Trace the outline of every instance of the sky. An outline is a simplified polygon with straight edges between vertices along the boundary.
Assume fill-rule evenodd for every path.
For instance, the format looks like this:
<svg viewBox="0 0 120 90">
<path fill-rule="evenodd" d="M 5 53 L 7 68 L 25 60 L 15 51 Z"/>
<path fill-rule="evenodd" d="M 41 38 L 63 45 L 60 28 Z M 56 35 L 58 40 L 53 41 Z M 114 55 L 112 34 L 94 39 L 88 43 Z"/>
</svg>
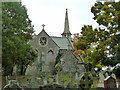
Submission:
<svg viewBox="0 0 120 90">
<path fill-rule="evenodd" d="M 76 33 L 80 33 L 83 26 L 84 25 L 91 25 L 95 28 L 96 27 L 98 27 L 98 25 L 94 19 L 93 18 L 93 14 L 91 12 L 91 7 L 95 4 L 96 0 L 22 0 L 22 4 L 26 6 L 28 15 L 29 15 L 30 21 L 31 19 L 33 26 L 34 24 L 34 29 L 36 34 L 40 33 L 43 27 L 40 25 L 45 24 L 45 31 L 51 36 L 61 36 L 64 30 L 64 26 L 65 16 L 66 8 L 68 9 L 69 27 L 72 34 Z"/>
</svg>

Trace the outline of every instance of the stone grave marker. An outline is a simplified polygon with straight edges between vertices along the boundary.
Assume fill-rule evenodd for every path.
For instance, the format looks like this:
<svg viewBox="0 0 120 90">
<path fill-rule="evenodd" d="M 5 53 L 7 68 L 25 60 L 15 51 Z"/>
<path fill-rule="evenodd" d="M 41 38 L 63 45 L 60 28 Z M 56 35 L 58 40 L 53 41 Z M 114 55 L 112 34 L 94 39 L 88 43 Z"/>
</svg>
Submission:
<svg viewBox="0 0 120 90">
<path fill-rule="evenodd" d="M 50 84 L 49 77 L 44 77 L 44 85 Z"/>
<path fill-rule="evenodd" d="M 23 82 L 24 81 L 20 80 L 19 84 L 22 88 L 23 84 Z"/>
<path fill-rule="evenodd" d="M 72 84 L 73 76 L 71 72 L 69 72 L 69 85 L 67 86 L 72 87 Z"/>
<path fill-rule="evenodd" d="M 58 75 L 58 74 L 57 72 L 56 79 L 56 83 L 59 84 Z"/>
<path fill-rule="evenodd" d="M 39 85 L 39 81 L 38 83 L 37 77 L 36 79 L 33 75 L 28 81 L 29 81 L 31 88 L 37 88 Z"/>
<path fill-rule="evenodd" d="M 92 76 L 95 77 L 96 77 L 96 73 L 94 68 L 92 68 L 91 73 L 92 71 Z"/>
<path fill-rule="evenodd" d="M 49 79 L 48 77 L 47 84 L 50 84 Z"/>
<path fill-rule="evenodd" d="M 61 83 L 62 81 L 62 86 L 65 87 L 64 84 L 67 80 L 62 80 Z"/>
<path fill-rule="evenodd" d="M 8 77 L 7 76 L 5 77 L 6 83 L 7 85 L 8 83 Z"/>
<path fill-rule="evenodd" d="M 87 75 L 89 74 L 88 73 L 84 73 L 83 76 L 81 76 L 79 85 L 81 89 L 82 88 L 91 88 L 91 86 L 93 83 L 93 81 L 91 77 Z"/>
<path fill-rule="evenodd" d="M 77 82 L 78 78 L 78 72 L 76 72 L 75 75 L 75 79 Z"/>
<path fill-rule="evenodd" d="M 117 88 L 116 81 L 113 77 L 109 76 L 105 78 L 104 83 L 104 88 Z"/>
<path fill-rule="evenodd" d="M 113 77 L 116 81 L 116 76 L 113 72 L 111 75 L 111 77 Z"/>
<path fill-rule="evenodd" d="M 17 82 L 17 80 L 9 80 L 8 84 L 4 86 L 3 90 L 7 90 L 11 89 L 10 90 L 18 88 L 16 89 L 21 90 L 22 90 L 22 89 Z"/>
<path fill-rule="evenodd" d="M 75 82 L 74 88 L 78 88 L 78 84 L 76 83 Z"/>
<path fill-rule="evenodd" d="M 108 77 L 108 73 L 106 71 L 105 76 L 106 77 Z"/>
<path fill-rule="evenodd" d="M 73 88 L 73 85 L 70 83 L 68 83 L 67 88 Z"/>
<path fill-rule="evenodd" d="M 99 76 L 99 82 L 104 82 L 105 77 L 104 76 L 100 71 Z"/>
</svg>

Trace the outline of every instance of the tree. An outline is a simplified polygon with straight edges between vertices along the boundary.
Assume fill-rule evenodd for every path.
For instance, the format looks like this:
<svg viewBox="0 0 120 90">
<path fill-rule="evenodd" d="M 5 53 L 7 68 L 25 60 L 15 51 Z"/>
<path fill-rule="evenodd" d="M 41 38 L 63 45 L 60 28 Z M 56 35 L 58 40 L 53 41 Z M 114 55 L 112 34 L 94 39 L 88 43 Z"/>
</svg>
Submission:
<svg viewBox="0 0 120 90">
<path fill-rule="evenodd" d="M 13 68 L 16 64 L 19 68 L 20 66 L 20 74 L 24 74 L 27 66 L 29 64 L 38 56 L 38 54 L 31 46 L 27 44 L 30 39 L 32 39 L 34 32 L 33 27 L 29 18 L 28 17 L 26 8 L 23 6 L 22 6 L 20 2 L 6 2 L 2 3 L 2 66 L 4 70 L 4 75 L 8 75 L 10 74 L 12 75 Z"/>
<path fill-rule="evenodd" d="M 76 50 L 80 50 L 82 56 L 86 64 L 88 63 L 89 65 L 89 63 L 93 65 L 94 66 L 95 66 L 100 63 L 101 59 L 102 61 L 102 57 L 104 54 L 105 49 L 106 51 L 105 45 L 107 44 L 103 43 L 105 44 L 102 43 L 103 41 L 101 37 L 101 33 L 100 29 L 101 30 L 100 28 L 99 31 L 97 29 L 93 29 L 93 27 L 89 25 L 88 26 L 86 25 L 85 24 L 83 28 L 82 26 L 82 33 L 81 31 L 82 36 L 78 37 L 78 41 L 77 42 L 73 44 Z M 103 47 L 104 44 L 104 47 L 105 48 L 100 48 Z"/>
<path fill-rule="evenodd" d="M 120 63 L 120 55 L 119 57 L 120 49 L 120 1 L 118 2 L 107 2 L 103 3 L 99 2 L 94 5 L 91 9 L 91 11 L 94 15 L 94 19 L 98 22 L 96 23 L 99 23 L 99 25 L 102 25 L 106 27 L 109 32 L 109 39 L 111 40 L 109 46 L 110 46 L 109 49 L 109 55 L 111 55 L 111 57 L 108 57 L 108 55 L 104 57 L 104 61 L 103 59 L 102 62 L 104 65 L 109 65 L 113 66 L 117 64 L 118 63 Z"/>
<path fill-rule="evenodd" d="M 28 17 L 27 12 L 27 10 L 24 5 L 23 7 L 22 4 L 19 2 L 5 2 L 3 3 L 2 4 L 2 26 L 3 28 L 2 32 L 3 36 L 7 36 L 5 35 L 8 34 L 12 36 L 16 35 L 19 36 L 20 39 L 26 41 L 30 41 L 28 40 L 32 39 L 32 37 L 34 33 L 33 26 L 31 25 L 31 21 Z"/>
<path fill-rule="evenodd" d="M 94 66 L 98 65 L 96 64 L 101 64 L 101 60 L 102 62 L 102 63 L 106 61 L 105 59 L 106 57 L 107 61 L 110 55 L 112 56 L 110 57 L 112 61 L 114 57 L 114 65 L 119 62 L 120 62 L 120 59 L 118 55 L 120 52 L 120 32 L 119 34 L 120 28 L 119 29 L 120 25 L 120 1 L 118 2 L 107 2 L 103 3 L 99 2 L 95 3 L 95 5 L 91 8 L 91 12 L 94 14 L 94 18 L 93 19 L 101 26 L 98 28 L 93 29 L 93 27 L 89 25 L 84 25 L 81 32 L 82 36 L 80 37 L 78 37 L 78 42 L 74 44 L 74 46 L 76 49 L 76 50 L 80 49 L 84 60 L 87 62 L 91 63 Z M 110 66 L 113 63 L 109 63 Z M 109 61 L 111 62 L 110 59 Z M 101 27 L 102 25 L 102 29 Z M 105 63 L 104 64 L 105 66 Z"/>
</svg>

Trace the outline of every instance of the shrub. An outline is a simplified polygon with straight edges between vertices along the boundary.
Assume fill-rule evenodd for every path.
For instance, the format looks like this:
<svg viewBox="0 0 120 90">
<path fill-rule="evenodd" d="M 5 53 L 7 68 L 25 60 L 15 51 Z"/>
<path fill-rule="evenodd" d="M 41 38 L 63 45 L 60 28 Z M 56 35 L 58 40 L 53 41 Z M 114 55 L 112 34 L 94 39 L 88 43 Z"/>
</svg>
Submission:
<svg viewBox="0 0 120 90">
<path fill-rule="evenodd" d="M 113 72 L 116 76 L 116 77 L 120 77 L 120 66 L 115 66 L 115 69 L 114 67 Z"/>
</svg>

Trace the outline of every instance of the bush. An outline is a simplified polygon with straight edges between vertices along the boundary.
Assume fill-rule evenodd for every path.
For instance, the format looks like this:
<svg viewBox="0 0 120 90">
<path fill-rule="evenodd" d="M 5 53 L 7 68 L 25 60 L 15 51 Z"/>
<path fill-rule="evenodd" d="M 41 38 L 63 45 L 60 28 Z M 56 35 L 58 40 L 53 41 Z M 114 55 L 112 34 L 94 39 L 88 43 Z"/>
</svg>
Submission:
<svg viewBox="0 0 120 90">
<path fill-rule="evenodd" d="M 113 72 L 116 76 L 116 77 L 120 77 L 120 66 L 115 66 L 115 69 L 114 67 Z"/>
</svg>

